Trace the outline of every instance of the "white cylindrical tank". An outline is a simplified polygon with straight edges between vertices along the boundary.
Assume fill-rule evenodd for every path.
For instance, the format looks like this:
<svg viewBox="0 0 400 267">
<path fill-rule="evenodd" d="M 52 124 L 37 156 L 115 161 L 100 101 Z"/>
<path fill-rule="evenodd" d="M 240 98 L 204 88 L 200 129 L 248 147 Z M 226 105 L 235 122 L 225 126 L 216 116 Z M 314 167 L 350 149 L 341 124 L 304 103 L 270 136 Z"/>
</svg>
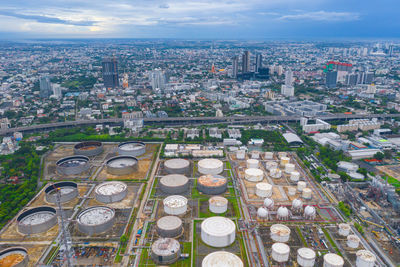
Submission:
<svg viewBox="0 0 400 267">
<path fill-rule="evenodd" d="M 277 219 L 280 220 L 288 220 L 290 216 L 290 212 L 289 211 L 286 207 L 282 206 L 278 208 L 277 213 Z"/>
<path fill-rule="evenodd" d="M 236 255 L 232 253 L 225 251 L 217 251 L 209 254 L 203 259 L 201 267 L 244 267 L 244 265 L 241 259 Z"/>
<path fill-rule="evenodd" d="M 280 169 L 276 168 L 274 169 L 270 169 L 270 173 L 269 174 L 272 178 L 277 179 L 281 178 L 282 174 L 282 171 Z"/>
<path fill-rule="evenodd" d="M 302 267 L 313 267 L 315 263 L 316 255 L 315 251 L 312 249 L 303 247 L 297 250 L 297 263 Z"/>
<path fill-rule="evenodd" d="M 373 267 L 375 266 L 376 256 L 371 252 L 367 250 L 358 250 L 356 254 L 357 257 L 356 262 L 356 267 Z"/>
<path fill-rule="evenodd" d="M 223 170 L 223 163 L 221 160 L 215 159 L 203 159 L 198 162 L 198 171 L 202 174 L 220 174 Z"/>
<path fill-rule="evenodd" d="M 300 178 L 300 173 L 297 171 L 292 171 L 290 174 L 290 180 L 293 182 L 298 182 Z"/>
<path fill-rule="evenodd" d="M 292 202 L 292 210 L 295 212 L 301 212 L 303 207 L 303 201 L 300 199 L 294 199 Z"/>
<path fill-rule="evenodd" d="M 217 217 L 211 217 L 204 220 L 201 225 L 201 237 L 203 242 L 210 246 L 215 247 L 224 247 L 228 246 L 234 242 L 235 240 L 236 227 L 233 221 L 230 219 L 223 217 L 215 216 Z"/>
<path fill-rule="evenodd" d="M 329 254 L 325 254 L 323 258 L 324 258 L 324 260 L 323 267 L 343 267 L 344 263 L 344 261 L 342 257 L 336 254 L 332 253 L 327 253 Z"/>
<path fill-rule="evenodd" d="M 281 159 L 283 157 L 287 157 L 287 152 L 278 152 L 278 158 Z"/>
<path fill-rule="evenodd" d="M 350 233 L 350 228 L 349 224 L 344 223 L 340 223 L 338 226 L 339 229 L 338 230 L 339 235 L 344 236 L 348 236 Z"/>
<path fill-rule="evenodd" d="M 250 168 L 245 170 L 245 179 L 251 182 L 259 182 L 263 180 L 264 174 L 262 170 L 260 169 L 254 168 Z"/>
<path fill-rule="evenodd" d="M 272 169 L 277 169 L 278 167 L 278 163 L 274 161 L 269 161 L 267 162 L 266 163 L 266 168 L 268 171 Z"/>
<path fill-rule="evenodd" d="M 236 157 L 238 160 L 242 160 L 245 159 L 245 154 L 246 156 L 245 150 L 238 150 L 236 153 Z"/>
<path fill-rule="evenodd" d="M 280 164 L 282 167 L 286 167 L 284 166 L 290 162 L 290 158 L 289 158 L 285 156 L 283 157 L 281 157 L 280 160 Z"/>
<path fill-rule="evenodd" d="M 292 174 L 290 173 L 295 171 L 295 165 L 290 163 L 287 163 L 285 166 L 285 170 L 286 174 Z"/>
<path fill-rule="evenodd" d="M 256 192 L 255 192 L 257 196 L 264 198 L 266 197 L 270 197 L 272 194 L 272 185 L 268 183 L 264 182 L 260 183 L 257 183 L 256 186 Z"/>
<path fill-rule="evenodd" d="M 271 198 L 265 198 L 264 203 L 263 203 L 265 208 L 269 209 L 267 210 L 272 210 L 274 207 L 274 200 Z"/>
<path fill-rule="evenodd" d="M 296 193 L 297 192 L 295 187 L 288 187 L 288 195 L 290 196 L 294 196 Z"/>
<path fill-rule="evenodd" d="M 221 196 L 214 196 L 209 199 L 209 208 L 211 212 L 219 214 L 226 212 L 228 207 L 228 200 L 225 198 Z"/>
<path fill-rule="evenodd" d="M 269 216 L 269 213 L 267 209 L 263 207 L 259 207 L 261 208 L 258 208 L 257 213 L 258 218 L 265 220 L 268 220 Z"/>
<path fill-rule="evenodd" d="M 163 201 L 164 208 L 164 212 L 170 215 L 180 215 L 186 213 L 187 209 L 187 204 L 188 200 L 184 196 L 178 195 L 167 196 Z"/>
<path fill-rule="evenodd" d="M 271 255 L 273 260 L 279 263 L 283 263 L 288 261 L 289 260 L 290 248 L 289 246 L 283 243 L 274 243 L 272 246 L 272 251 Z"/>
<path fill-rule="evenodd" d="M 299 181 L 297 184 L 297 190 L 300 192 L 302 192 L 305 187 L 306 189 L 306 182 L 302 181 Z"/>
<path fill-rule="evenodd" d="M 271 239 L 277 242 L 288 242 L 290 237 L 291 229 L 286 226 L 282 224 L 275 224 L 270 227 L 270 235 Z"/>
<path fill-rule="evenodd" d="M 247 167 L 248 168 L 258 168 L 259 164 L 259 160 L 255 159 L 249 159 L 246 161 Z"/>
<path fill-rule="evenodd" d="M 308 205 L 304 210 L 304 217 L 309 220 L 311 220 L 315 219 L 316 215 L 316 211 L 314 207 Z"/>
<path fill-rule="evenodd" d="M 264 157 L 267 161 L 268 160 L 273 159 L 273 152 L 265 152 Z"/>
<path fill-rule="evenodd" d="M 259 159 L 260 153 L 259 151 L 252 151 L 251 154 L 251 158 L 254 159 Z"/>
<path fill-rule="evenodd" d="M 360 239 L 358 236 L 352 234 L 347 236 L 347 245 L 351 248 L 355 249 L 359 247 Z"/>
<path fill-rule="evenodd" d="M 311 199 L 312 197 L 312 190 L 309 188 L 304 188 L 302 191 L 302 197 L 307 200 Z"/>
</svg>

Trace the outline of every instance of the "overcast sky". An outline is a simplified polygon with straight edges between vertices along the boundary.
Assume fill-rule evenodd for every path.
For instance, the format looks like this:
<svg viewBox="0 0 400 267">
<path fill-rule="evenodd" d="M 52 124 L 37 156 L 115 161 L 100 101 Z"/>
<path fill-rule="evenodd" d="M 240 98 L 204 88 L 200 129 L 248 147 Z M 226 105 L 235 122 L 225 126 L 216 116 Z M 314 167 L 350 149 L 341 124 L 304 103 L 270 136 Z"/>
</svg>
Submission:
<svg viewBox="0 0 400 267">
<path fill-rule="evenodd" d="M 399 12 L 400 4 L 399 0 L 207 0 L 133 0 L 129 1 L 121 0 L 108 1 L 102 0 L 0 0 L 0 38 L 90 38 L 95 37 L 108 38 L 185 38 L 254 39 L 266 39 L 283 38 L 287 39 L 330 38 L 400 38 L 400 19 Z"/>
</svg>

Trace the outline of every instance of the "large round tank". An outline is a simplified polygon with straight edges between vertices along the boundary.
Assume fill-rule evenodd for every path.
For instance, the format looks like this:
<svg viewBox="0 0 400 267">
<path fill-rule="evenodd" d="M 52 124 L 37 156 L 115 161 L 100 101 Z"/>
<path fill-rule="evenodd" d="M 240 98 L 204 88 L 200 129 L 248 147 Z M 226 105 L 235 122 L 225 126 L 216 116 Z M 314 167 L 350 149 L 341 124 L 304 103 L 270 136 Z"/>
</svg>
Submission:
<svg viewBox="0 0 400 267">
<path fill-rule="evenodd" d="M 116 156 L 106 161 L 107 172 L 110 174 L 115 175 L 126 175 L 130 174 L 134 172 L 138 169 L 138 161 L 135 157 L 131 156 Z"/>
<path fill-rule="evenodd" d="M 272 251 L 271 255 L 273 260 L 279 263 L 283 263 L 288 261 L 289 260 L 290 248 L 289 246 L 283 243 L 274 243 L 272 246 Z"/>
<path fill-rule="evenodd" d="M 219 214 L 226 212 L 228 208 L 228 201 L 226 198 L 219 196 L 214 196 L 209 199 L 209 208 L 211 212 Z"/>
<path fill-rule="evenodd" d="M 277 242 L 288 242 L 290 237 L 291 229 L 286 226 L 282 224 L 275 224 L 270 227 L 270 233 L 271 239 Z"/>
<path fill-rule="evenodd" d="M 133 141 L 127 141 L 129 142 L 125 142 L 118 145 L 118 154 L 120 155 L 131 156 L 135 157 L 143 155 L 146 151 L 146 147 L 145 143 L 141 142 Z"/>
<path fill-rule="evenodd" d="M 277 169 L 278 167 L 278 163 L 274 161 L 267 161 L 266 164 L 266 168 L 268 171 L 272 169 Z"/>
<path fill-rule="evenodd" d="M 316 255 L 315 251 L 314 250 L 309 248 L 304 247 L 297 250 L 297 263 L 302 267 L 313 267 L 315 263 Z"/>
<path fill-rule="evenodd" d="M 288 186 L 288 195 L 290 196 L 294 196 L 295 195 L 297 191 L 295 187 L 290 186 L 289 188 Z"/>
<path fill-rule="evenodd" d="M 179 217 L 175 216 L 164 216 L 157 220 L 156 227 L 157 232 L 159 236 L 164 237 L 174 238 L 179 236 L 182 234 L 183 230 L 183 225 L 182 221 Z"/>
<path fill-rule="evenodd" d="M 277 213 L 277 219 L 280 220 L 288 220 L 290 216 L 290 212 L 289 211 L 286 207 L 282 206 L 278 208 Z"/>
<path fill-rule="evenodd" d="M 160 179 L 160 189 L 164 192 L 168 194 L 178 194 L 183 193 L 189 189 L 189 181 L 187 177 L 181 174 L 172 174 L 164 176 Z"/>
<path fill-rule="evenodd" d="M 47 231 L 58 223 L 56 211 L 54 208 L 45 206 L 33 208 L 23 212 L 22 214 L 17 217 L 18 227 L 18 231 L 23 234 L 35 234 L 42 233 Z"/>
<path fill-rule="evenodd" d="M 10 247 L 0 251 L 0 266 L 3 267 L 24 267 L 28 266 L 29 260 L 29 258 L 28 253 L 26 249 L 21 247 Z"/>
<path fill-rule="evenodd" d="M 218 174 L 222 173 L 223 169 L 223 163 L 221 160 L 215 159 L 203 159 L 198 162 L 198 171 L 202 174 Z"/>
<path fill-rule="evenodd" d="M 122 182 L 116 181 L 111 181 L 109 182 L 105 182 L 98 185 L 95 189 L 95 197 L 97 201 L 104 203 L 109 203 L 118 202 L 122 200 L 126 197 L 128 191 L 127 188 L 128 188 L 126 184 Z"/>
<path fill-rule="evenodd" d="M 292 174 L 290 173 L 295 171 L 295 166 L 296 165 L 289 163 L 285 165 L 285 170 L 286 174 Z"/>
<path fill-rule="evenodd" d="M 86 209 L 79 213 L 77 217 L 78 230 L 83 233 L 89 235 L 93 235 L 105 232 L 112 228 L 114 223 L 115 217 L 115 213 L 114 209 L 104 206 L 95 206 Z"/>
<path fill-rule="evenodd" d="M 206 175 L 200 176 L 197 182 L 197 190 L 205 194 L 212 195 L 224 194 L 227 189 L 227 184 L 228 182 L 226 178 L 222 176 L 218 175 L 214 175 L 208 174 L 210 175 Z"/>
<path fill-rule="evenodd" d="M 290 180 L 293 182 L 298 182 L 300 178 L 300 173 L 297 171 L 292 171 L 290 174 Z"/>
<path fill-rule="evenodd" d="M 236 255 L 232 253 L 225 251 L 217 251 L 209 254 L 203 259 L 201 267 L 244 267 L 244 265 L 241 259 Z"/>
<path fill-rule="evenodd" d="M 376 256 L 371 252 L 367 250 L 358 250 L 356 254 L 357 257 L 356 262 L 356 267 L 373 267 L 375 266 Z"/>
<path fill-rule="evenodd" d="M 244 151 L 246 150 L 238 150 L 236 153 L 236 157 L 238 160 L 242 160 L 245 159 L 246 152 Z"/>
<path fill-rule="evenodd" d="M 336 254 L 332 253 L 327 253 L 329 254 L 325 254 L 323 258 L 324 258 L 324 262 L 323 267 L 343 267 L 344 263 L 344 261 L 342 257 Z"/>
<path fill-rule="evenodd" d="M 309 220 L 314 220 L 316 216 L 316 211 L 314 207 L 308 205 L 304 210 L 304 217 Z"/>
<path fill-rule="evenodd" d="M 294 199 L 292 202 L 292 208 L 293 212 L 301 212 L 303 207 L 303 201 L 300 199 Z"/>
<path fill-rule="evenodd" d="M 274 169 L 270 169 L 269 175 L 273 178 L 276 179 L 278 179 L 282 177 L 282 171 L 280 169 L 276 168 Z"/>
<path fill-rule="evenodd" d="M 284 157 L 287 157 L 287 152 L 278 152 L 278 158 L 281 159 Z"/>
<path fill-rule="evenodd" d="M 302 192 L 304 188 L 306 188 L 307 185 L 306 182 L 302 181 L 299 181 L 297 184 L 297 190 L 300 192 Z"/>
<path fill-rule="evenodd" d="M 264 201 L 264 208 L 265 206 L 268 210 L 272 210 L 274 207 L 274 200 L 271 198 L 265 198 Z"/>
<path fill-rule="evenodd" d="M 290 158 L 285 156 L 281 157 L 280 158 L 280 164 L 282 167 L 286 167 L 284 166 L 290 162 Z"/>
<path fill-rule="evenodd" d="M 217 217 L 211 217 L 204 220 L 201 225 L 201 237 L 203 242 L 210 246 L 215 247 L 224 247 L 228 246 L 234 242 L 235 240 L 236 227 L 234 222 L 230 219 L 223 217 L 215 216 Z"/>
<path fill-rule="evenodd" d="M 171 215 L 180 215 L 186 213 L 188 200 L 184 197 L 179 195 L 174 195 L 166 197 L 163 201 L 164 209 L 164 213 Z"/>
<path fill-rule="evenodd" d="M 271 197 L 272 193 L 272 185 L 268 183 L 264 182 L 261 182 L 256 184 L 256 192 L 255 190 L 256 195 L 263 198 L 267 197 Z"/>
<path fill-rule="evenodd" d="M 245 179 L 251 182 L 258 182 L 263 180 L 264 174 L 262 170 L 261 169 L 251 168 L 245 170 Z"/>
<path fill-rule="evenodd" d="M 355 235 L 352 234 L 347 236 L 347 243 L 348 247 L 355 249 L 359 247 L 360 239 L 360 238 Z"/>
<path fill-rule="evenodd" d="M 259 164 L 259 160 L 255 159 L 248 159 L 246 162 L 247 168 L 258 168 Z"/>
<path fill-rule="evenodd" d="M 270 160 L 273 159 L 273 152 L 272 152 L 268 151 L 270 152 L 265 152 L 264 157 L 266 160 Z"/>
<path fill-rule="evenodd" d="M 262 219 L 263 220 L 268 220 L 269 218 L 269 213 L 267 209 L 263 207 L 261 207 L 257 209 L 257 214 L 258 218 Z"/>
<path fill-rule="evenodd" d="M 260 155 L 260 152 L 258 151 L 252 151 L 251 154 L 251 159 L 259 159 Z"/>
<path fill-rule="evenodd" d="M 85 141 L 79 143 L 74 146 L 74 153 L 75 155 L 92 156 L 96 156 L 102 153 L 103 151 L 103 146 L 101 142 L 97 141 Z"/>
<path fill-rule="evenodd" d="M 181 252 L 181 248 L 180 243 L 176 240 L 172 238 L 161 238 L 159 239 L 158 239 L 152 244 L 151 249 L 151 257 L 154 262 L 161 265 L 171 264 L 175 262 L 180 258 Z"/>
<path fill-rule="evenodd" d="M 302 191 L 302 197 L 307 200 L 311 199 L 312 197 L 312 190 L 309 188 L 304 188 Z"/>
<path fill-rule="evenodd" d="M 78 197 L 79 192 L 78 191 L 77 184 L 73 182 L 56 182 L 58 183 L 51 184 L 46 187 L 45 192 L 45 197 L 47 202 L 52 203 L 56 203 L 57 199 L 57 195 L 59 191 L 60 194 L 60 202 L 63 203 L 70 201 Z"/>
<path fill-rule="evenodd" d="M 350 233 L 350 229 L 351 229 L 349 224 L 345 223 L 340 223 L 338 226 L 339 229 L 338 230 L 339 235 L 344 236 L 348 236 Z"/>
<path fill-rule="evenodd" d="M 58 173 L 65 175 L 76 175 L 81 173 L 89 169 L 89 167 L 90 169 L 89 158 L 85 156 L 80 156 L 76 155 L 78 156 L 72 156 L 66 157 L 61 159 L 56 162 L 56 169 Z"/>
<path fill-rule="evenodd" d="M 164 162 L 164 168 L 167 173 L 172 174 L 184 174 L 188 172 L 190 167 L 190 163 L 188 160 L 182 159 L 169 159 Z"/>
</svg>

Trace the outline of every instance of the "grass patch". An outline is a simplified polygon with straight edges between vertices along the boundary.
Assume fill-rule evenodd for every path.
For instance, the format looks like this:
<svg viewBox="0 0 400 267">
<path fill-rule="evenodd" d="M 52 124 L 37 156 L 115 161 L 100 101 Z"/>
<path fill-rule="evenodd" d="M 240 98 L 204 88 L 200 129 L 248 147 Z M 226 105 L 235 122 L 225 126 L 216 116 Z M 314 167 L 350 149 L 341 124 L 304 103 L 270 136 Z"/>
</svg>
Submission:
<svg viewBox="0 0 400 267">
<path fill-rule="evenodd" d="M 296 230 L 302 242 L 305 247 L 308 247 L 308 245 L 304 237 L 301 232 L 301 230 L 297 225 Z"/>
<path fill-rule="evenodd" d="M 342 255 L 333 239 L 332 238 L 329 233 L 325 228 L 322 228 L 322 230 L 324 233 L 326 237 L 332 246 L 335 250 L 338 255 L 342 256 Z"/>
</svg>

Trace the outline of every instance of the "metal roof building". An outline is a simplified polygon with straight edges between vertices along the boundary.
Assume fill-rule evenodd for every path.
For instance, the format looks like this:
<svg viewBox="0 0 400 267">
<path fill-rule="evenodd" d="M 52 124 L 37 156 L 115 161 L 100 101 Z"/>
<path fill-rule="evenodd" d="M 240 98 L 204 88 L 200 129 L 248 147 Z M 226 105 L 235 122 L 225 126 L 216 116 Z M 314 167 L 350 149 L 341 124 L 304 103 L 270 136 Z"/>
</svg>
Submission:
<svg viewBox="0 0 400 267">
<path fill-rule="evenodd" d="M 299 136 L 293 133 L 284 133 L 283 136 L 285 139 L 289 144 L 289 145 L 294 146 L 303 145 L 303 141 L 301 140 Z"/>
</svg>

